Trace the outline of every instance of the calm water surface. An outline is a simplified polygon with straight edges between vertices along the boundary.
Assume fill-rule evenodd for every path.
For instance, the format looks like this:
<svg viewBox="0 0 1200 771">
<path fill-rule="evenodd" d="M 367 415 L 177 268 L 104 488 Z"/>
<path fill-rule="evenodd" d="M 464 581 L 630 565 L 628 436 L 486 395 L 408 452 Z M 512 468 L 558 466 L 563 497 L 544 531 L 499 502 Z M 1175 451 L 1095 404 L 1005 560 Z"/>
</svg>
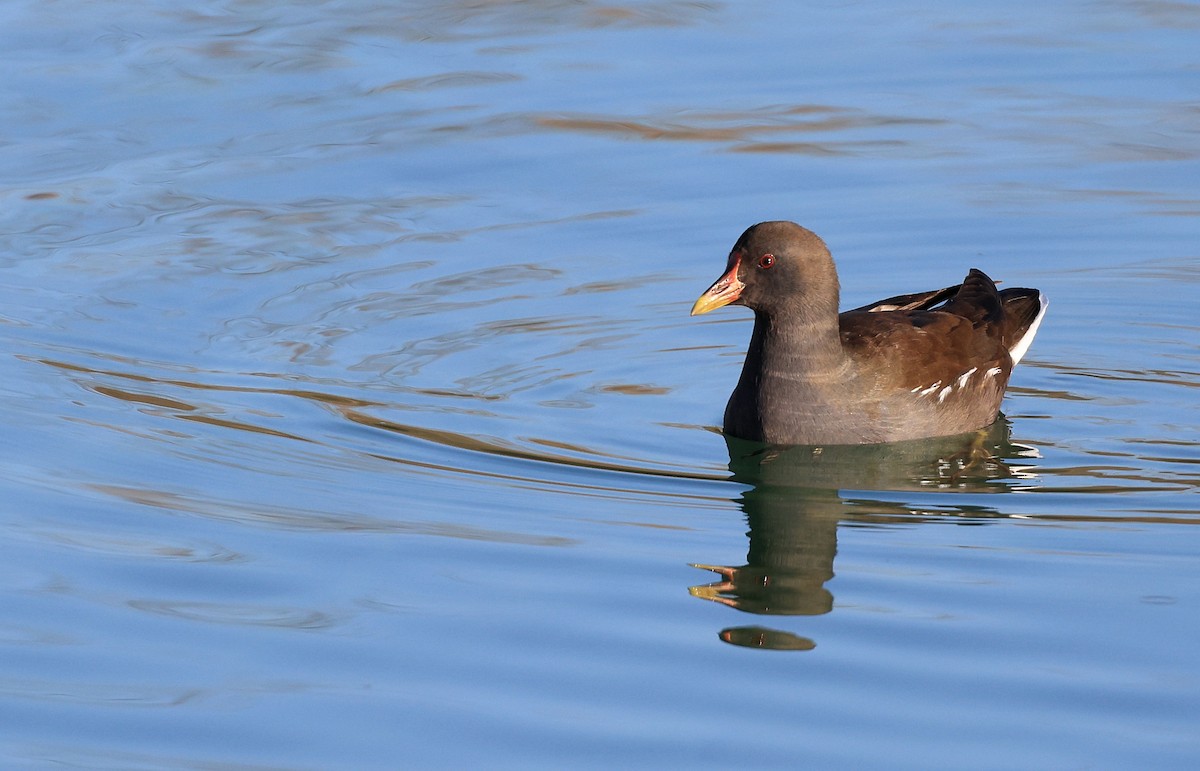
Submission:
<svg viewBox="0 0 1200 771">
<path fill-rule="evenodd" d="M 1162 2 L 803 4 L 779 2 L 265 3 L 8 3 L 0 12 L 0 390 L 0 650 L 0 764 L 9 767 L 213 768 L 691 766 L 1098 768 L 1191 768 L 1200 762 L 1200 328 L 1194 320 L 1200 277 L 1200 5 Z M 963 439 L 819 453 L 727 443 L 716 428 L 750 331 L 744 308 L 687 317 L 744 226 L 771 218 L 797 219 L 826 237 L 840 263 L 844 305 L 951 283 L 977 265 L 1011 286 L 1040 286 L 1053 304 L 1038 341 L 1016 374 L 986 462 L 968 463 Z"/>
</svg>

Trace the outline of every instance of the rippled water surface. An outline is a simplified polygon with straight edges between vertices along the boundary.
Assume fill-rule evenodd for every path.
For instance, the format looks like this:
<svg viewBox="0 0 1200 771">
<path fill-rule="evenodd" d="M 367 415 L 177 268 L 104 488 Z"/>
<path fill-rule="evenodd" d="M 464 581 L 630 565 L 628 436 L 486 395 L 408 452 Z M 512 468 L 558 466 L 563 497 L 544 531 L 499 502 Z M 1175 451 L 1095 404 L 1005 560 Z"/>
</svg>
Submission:
<svg viewBox="0 0 1200 771">
<path fill-rule="evenodd" d="M 0 10 L 0 390 L 0 592 L 0 763 L 6 767 L 181 768 L 779 766 L 803 767 L 1190 768 L 1200 762 L 1200 330 L 1194 314 L 1200 279 L 1200 6 L 1190 2 L 801 4 L 778 2 L 9 3 Z M 845 306 L 953 282 L 975 265 L 1011 286 L 1040 286 L 1053 306 L 977 462 L 962 438 L 854 450 L 768 449 L 722 438 L 717 426 L 750 332 L 744 308 L 687 317 L 744 226 L 775 217 L 798 220 L 824 236 L 838 258 Z"/>
</svg>

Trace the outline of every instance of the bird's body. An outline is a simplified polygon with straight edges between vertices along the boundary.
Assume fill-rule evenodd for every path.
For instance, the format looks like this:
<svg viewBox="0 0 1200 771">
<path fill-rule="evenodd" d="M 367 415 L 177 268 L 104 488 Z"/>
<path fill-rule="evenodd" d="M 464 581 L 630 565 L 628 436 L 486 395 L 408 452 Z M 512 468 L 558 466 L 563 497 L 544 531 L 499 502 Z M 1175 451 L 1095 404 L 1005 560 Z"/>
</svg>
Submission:
<svg viewBox="0 0 1200 771">
<path fill-rule="evenodd" d="M 1047 304 L 1039 291 L 1031 289 L 998 290 L 985 274 L 973 268 L 960 286 L 896 297 L 838 314 L 838 277 L 827 248 L 816 235 L 790 222 L 766 222 L 748 229 L 734 246 L 726 273 L 697 302 L 692 313 L 702 313 L 733 301 L 755 310 L 754 328 L 741 376 L 725 410 L 724 430 L 733 436 L 776 444 L 855 444 L 888 442 L 968 432 L 991 424 L 996 418 L 1012 367 L 1027 350 Z"/>
</svg>

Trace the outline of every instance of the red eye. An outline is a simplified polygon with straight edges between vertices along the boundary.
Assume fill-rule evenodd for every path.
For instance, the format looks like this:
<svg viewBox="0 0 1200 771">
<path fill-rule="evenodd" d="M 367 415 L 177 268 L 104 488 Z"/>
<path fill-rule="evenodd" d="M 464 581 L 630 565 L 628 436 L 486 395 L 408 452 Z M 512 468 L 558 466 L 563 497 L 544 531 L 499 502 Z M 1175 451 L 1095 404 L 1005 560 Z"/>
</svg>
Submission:
<svg viewBox="0 0 1200 771">
<path fill-rule="evenodd" d="M 761 256 L 758 261 L 758 266 L 763 269 L 770 269 L 775 263 L 775 259 L 774 255 L 768 253 Z"/>
</svg>

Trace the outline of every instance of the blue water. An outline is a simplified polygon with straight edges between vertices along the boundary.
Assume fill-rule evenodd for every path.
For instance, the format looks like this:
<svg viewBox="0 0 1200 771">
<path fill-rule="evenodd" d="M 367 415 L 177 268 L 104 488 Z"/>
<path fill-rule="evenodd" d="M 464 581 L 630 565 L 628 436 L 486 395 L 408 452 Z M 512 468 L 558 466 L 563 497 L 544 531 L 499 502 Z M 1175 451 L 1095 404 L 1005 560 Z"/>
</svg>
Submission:
<svg viewBox="0 0 1200 771">
<path fill-rule="evenodd" d="M 1194 319 L 1200 244 L 1200 5 L 1170 2 L 824 5 L 754 3 L 105 3 L 8 3 L 0 11 L 0 426 L 0 764 L 6 767 L 179 768 L 611 767 L 1192 768 L 1200 761 L 1200 543 L 1200 327 Z M 825 237 L 840 268 L 844 306 L 955 282 L 975 265 L 1010 286 L 1039 286 L 1053 304 L 1032 351 L 1016 371 L 985 462 L 971 465 L 955 440 L 820 455 L 728 445 L 717 428 L 750 332 L 744 308 L 687 317 L 746 225 L 776 217 L 797 220 Z"/>
</svg>

